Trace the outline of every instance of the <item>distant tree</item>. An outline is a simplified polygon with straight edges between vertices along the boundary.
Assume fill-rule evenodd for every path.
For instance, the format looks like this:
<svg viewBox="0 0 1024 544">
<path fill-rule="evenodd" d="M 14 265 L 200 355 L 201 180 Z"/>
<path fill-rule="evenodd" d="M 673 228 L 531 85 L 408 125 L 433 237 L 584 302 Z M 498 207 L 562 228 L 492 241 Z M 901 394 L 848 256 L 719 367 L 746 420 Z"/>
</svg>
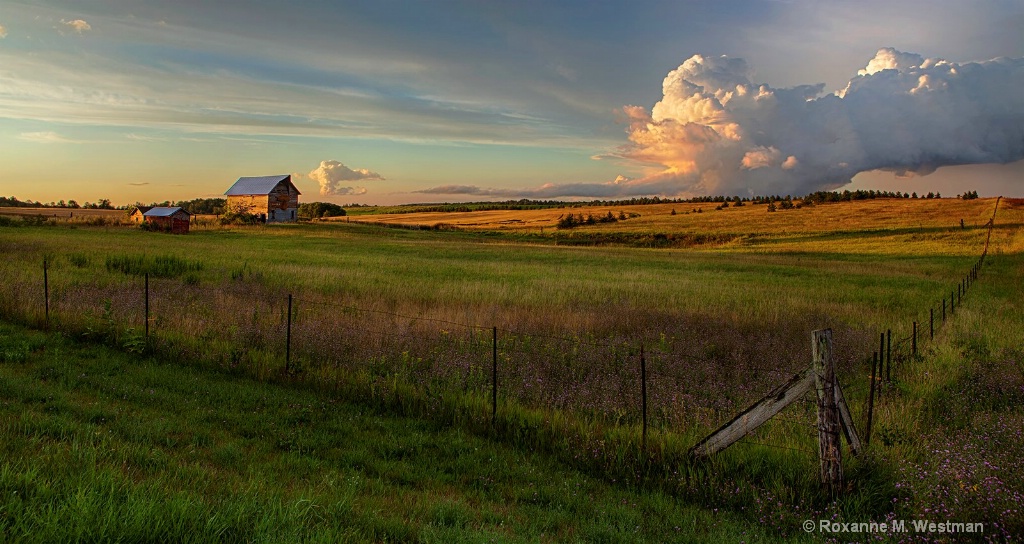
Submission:
<svg viewBox="0 0 1024 544">
<path fill-rule="evenodd" d="M 190 200 L 174 202 L 174 206 L 178 206 L 193 214 L 219 215 L 224 213 L 226 206 L 226 198 L 197 198 Z"/>
<path fill-rule="evenodd" d="M 346 215 L 344 208 L 336 204 L 323 202 L 312 202 L 299 204 L 298 213 L 300 217 L 311 219 L 317 219 L 325 217 L 337 217 Z"/>
</svg>

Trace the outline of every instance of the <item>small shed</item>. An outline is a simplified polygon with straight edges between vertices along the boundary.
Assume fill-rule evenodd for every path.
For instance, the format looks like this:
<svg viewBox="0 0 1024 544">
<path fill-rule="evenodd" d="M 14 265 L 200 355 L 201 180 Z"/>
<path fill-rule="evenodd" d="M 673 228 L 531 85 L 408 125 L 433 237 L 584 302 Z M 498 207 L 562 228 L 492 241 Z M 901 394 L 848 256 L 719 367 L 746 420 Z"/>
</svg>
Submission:
<svg viewBox="0 0 1024 544">
<path fill-rule="evenodd" d="M 142 214 L 146 223 L 153 225 L 156 229 L 161 230 L 175 234 L 187 234 L 189 230 L 191 214 L 180 207 L 153 207 Z"/>
<path fill-rule="evenodd" d="M 242 213 L 254 214 L 267 223 L 297 221 L 298 197 L 301 194 L 292 182 L 290 175 L 276 175 L 274 176 L 248 177 L 241 177 L 224 193 L 227 197 L 227 208 L 232 211 Z"/>
<path fill-rule="evenodd" d="M 153 208 L 150 206 L 136 206 L 132 212 L 129 217 L 131 221 L 137 224 L 142 223 L 145 219 L 144 214 Z"/>
</svg>

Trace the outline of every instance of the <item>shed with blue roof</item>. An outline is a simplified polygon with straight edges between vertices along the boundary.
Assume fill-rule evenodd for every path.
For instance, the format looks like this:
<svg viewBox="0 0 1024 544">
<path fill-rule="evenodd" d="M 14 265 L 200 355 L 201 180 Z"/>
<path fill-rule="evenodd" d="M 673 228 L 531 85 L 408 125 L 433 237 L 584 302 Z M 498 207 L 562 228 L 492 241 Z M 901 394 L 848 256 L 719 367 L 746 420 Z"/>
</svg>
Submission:
<svg viewBox="0 0 1024 544">
<path fill-rule="evenodd" d="M 267 223 L 295 221 L 297 217 L 298 197 L 301 194 L 292 182 L 290 175 L 278 175 L 274 176 L 241 177 L 224 193 L 227 197 L 227 208 L 233 212 L 253 214 Z"/>
<path fill-rule="evenodd" d="M 160 230 L 176 234 L 187 234 L 189 231 L 191 214 L 180 207 L 151 207 L 142 214 L 143 219 L 153 230 Z"/>
</svg>

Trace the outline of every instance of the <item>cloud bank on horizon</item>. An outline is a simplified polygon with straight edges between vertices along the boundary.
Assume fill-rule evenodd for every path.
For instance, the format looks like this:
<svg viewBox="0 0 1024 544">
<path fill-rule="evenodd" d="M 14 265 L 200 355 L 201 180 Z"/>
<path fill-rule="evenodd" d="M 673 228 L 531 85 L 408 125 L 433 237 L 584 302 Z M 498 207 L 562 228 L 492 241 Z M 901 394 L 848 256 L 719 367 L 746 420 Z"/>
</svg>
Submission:
<svg viewBox="0 0 1024 544">
<path fill-rule="evenodd" d="M 840 188 L 861 172 L 884 169 L 902 175 L 927 175 L 940 166 L 1011 162 L 1024 159 L 1024 58 L 1004 58 L 960 64 L 883 47 L 842 90 L 824 95 L 824 84 L 779 88 L 751 81 L 749 65 L 741 58 L 694 55 L 665 77 L 662 98 L 649 111 L 641 106 L 624 106 L 629 144 L 599 158 L 625 159 L 646 164 L 647 174 L 633 179 L 622 176 L 605 183 L 549 184 L 526 190 L 491 189 L 465 185 L 436 187 L 419 192 L 428 194 L 542 198 L 565 197 L 623 197 L 658 194 L 667 196 L 800 194 Z"/>
</svg>

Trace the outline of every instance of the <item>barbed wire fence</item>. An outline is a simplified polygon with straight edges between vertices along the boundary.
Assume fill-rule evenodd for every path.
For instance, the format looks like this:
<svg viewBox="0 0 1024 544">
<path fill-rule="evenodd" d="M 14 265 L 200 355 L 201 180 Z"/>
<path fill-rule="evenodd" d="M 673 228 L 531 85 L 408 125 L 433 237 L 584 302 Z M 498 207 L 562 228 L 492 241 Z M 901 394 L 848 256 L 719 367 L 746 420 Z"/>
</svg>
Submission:
<svg viewBox="0 0 1024 544">
<path fill-rule="evenodd" d="M 660 433 L 710 429 L 805 367 L 809 359 L 791 345 L 801 336 L 781 337 L 771 332 L 752 338 L 749 331 L 670 331 L 633 331 L 596 338 L 591 334 L 469 323 L 431 315 L 412 315 L 384 307 L 363 307 L 320 293 L 297 292 L 243 280 L 213 287 L 190 279 L 96 274 L 88 282 L 53 269 L 54 256 L 45 257 L 39 285 L 27 280 L 9 281 L 9 294 L 0 304 L 8 318 L 29 322 L 40 313 L 36 293 L 43 290 L 42 326 L 112 343 L 125 350 L 142 354 L 148 349 L 164 349 L 185 360 L 211 362 L 230 371 L 248 372 L 261 379 L 282 374 L 335 382 L 357 376 L 372 386 L 409 386 L 431 399 L 459 394 L 480 400 L 492 425 L 501 407 L 518 406 L 572 413 L 603 425 L 641 429 L 645 443 L 649 428 Z M 872 403 L 888 395 L 887 387 L 954 314 L 985 263 L 998 204 L 997 200 L 982 253 L 963 279 L 935 306 L 912 315 L 910 325 L 881 332 L 869 375 L 864 379 L 864 359 L 853 354 L 872 344 L 871 335 L 850 329 L 839 366 L 846 393 L 866 399 L 860 416 L 870 439 Z M 740 443 L 805 454 L 812 453 L 816 427 L 814 401 L 808 400 L 747 436 Z"/>
</svg>

